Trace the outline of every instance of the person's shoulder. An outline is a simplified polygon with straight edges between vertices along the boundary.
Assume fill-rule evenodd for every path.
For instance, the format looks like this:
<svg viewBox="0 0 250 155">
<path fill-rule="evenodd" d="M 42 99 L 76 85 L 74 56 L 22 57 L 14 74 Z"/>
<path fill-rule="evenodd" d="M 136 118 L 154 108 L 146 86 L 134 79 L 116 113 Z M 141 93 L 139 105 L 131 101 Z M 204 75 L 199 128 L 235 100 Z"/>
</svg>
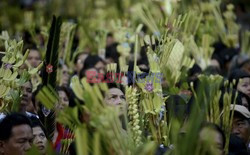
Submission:
<svg viewBox="0 0 250 155">
<path fill-rule="evenodd" d="M 35 114 L 28 112 L 26 112 L 26 115 L 29 117 L 35 117 L 39 119 L 39 116 Z"/>
<path fill-rule="evenodd" d="M 6 115 L 4 113 L 0 113 L 0 120 L 4 119 Z"/>
</svg>

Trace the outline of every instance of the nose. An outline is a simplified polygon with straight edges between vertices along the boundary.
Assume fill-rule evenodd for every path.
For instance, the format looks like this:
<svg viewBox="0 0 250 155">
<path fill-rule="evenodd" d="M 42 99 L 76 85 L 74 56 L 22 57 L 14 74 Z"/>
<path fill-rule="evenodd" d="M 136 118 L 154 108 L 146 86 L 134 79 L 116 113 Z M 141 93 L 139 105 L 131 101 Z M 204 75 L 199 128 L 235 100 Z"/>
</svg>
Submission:
<svg viewBox="0 0 250 155">
<path fill-rule="evenodd" d="M 34 139 L 34 143 L 37 144 L 42 143 L 42 139 L 40 138 L 38 137 L 40 136 L 37 137 Z"/>
<path fill-rule="evenodd" d="M 31 146 L 31 143 L 27 142 L 26 141 L 24 148 L 25 153 L 26 152 L 30 150 Z"/>
<path fill-rule="evenodd" d="M 122 100 L 119 96 L 116 101 L 116 105 L 120 105 L 122 102 Z"/>
<path fill-rule="evenodd" d="M 233 127 L 232 132 L 233 134 L 238 135 L 240 134 L 239 129 L 237 127 Z"/>
</svg>

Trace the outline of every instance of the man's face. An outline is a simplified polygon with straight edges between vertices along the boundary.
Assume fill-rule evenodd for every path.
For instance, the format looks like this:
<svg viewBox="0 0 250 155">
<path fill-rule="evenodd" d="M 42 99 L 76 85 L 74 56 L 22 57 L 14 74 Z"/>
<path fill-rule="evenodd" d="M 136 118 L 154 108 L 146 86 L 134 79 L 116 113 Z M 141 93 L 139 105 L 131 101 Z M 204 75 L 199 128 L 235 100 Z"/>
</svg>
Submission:
<svg viewBox="0 0 250 155">
<path fill-rule="evenodd" d="M 116 88 L 113 88 L 109 89 L 109 90 L 105 97 L 105 100 L 108 105 L 119 105 L 123 103 L 124 101 L 125 103 L 125 96 L 124 94 L 120 89 Z"/>
<path fill-rule="evenodd" d="M 232 129 L 232 133 L 237 135 L 239 137 L 243 139 L 245 143 L 247 143 L 249 139 L 250 135 L 250 125 L 248 121 L 247 120 L 247 119 L 241 117 L 235 116 L 234 115 Z"/>
<path fill-rule="evenodd" d="M 19 110 L 23 112 L 24 111 L 26 111 L 26 107 L 30 104 L 32 96 L 32 86 L 30 82 L 26 82 L 26 83 L 22 85 L 23 96 L 22 96 L 20 105 Z"/>
<path fill-rule="evenodd" d="M 38 126 L 33 128 L 32 127 L 33 133 L 34 138 L 33 143 L 39 150 L 41 154 L 45 154 L 46 153 L 47 139 L 45 135 L 45 134 L 41 128 L 41 127 Z"/>
<path fill-rule="evenodd" d="M 41 59 L 39 51 L 35 50 L 30 50 L 30 52 L 28 56 L 27 60 L 30 64 L 32 67 L 36 67 L 41 63 Z"/>
<path fill-rule="evenodd" d="M 124 114 L 127 110 L 127 105 L 125 100 L 125 96 L 123 92 L 120 89 L 116 88 L 111 88 L 111 90 L 110 88 L 105 96 L 105 103 L 108 105 L 113 106 L 117 108 L 119 108 L 120 112 L 120 115 Z"/>
<path fill-rule="evenodd" d="M 239 82 L 237 86 L 237 90 L 249 96 L 250 98 L 250 78 L 242 78 Z"/>
<path fill-rule="evenodd" d="M 11 136 L 8 140 L 1 142 L 1 148 L 4 153 L 2 154 L 7 155 L 23 155 L 31 148 L 33 139 L 33 136 L 31 127 L 29 125 L 23 124 L 25 125 L 19 125 L 12 128 L 12 132 Z"/>
</svg>

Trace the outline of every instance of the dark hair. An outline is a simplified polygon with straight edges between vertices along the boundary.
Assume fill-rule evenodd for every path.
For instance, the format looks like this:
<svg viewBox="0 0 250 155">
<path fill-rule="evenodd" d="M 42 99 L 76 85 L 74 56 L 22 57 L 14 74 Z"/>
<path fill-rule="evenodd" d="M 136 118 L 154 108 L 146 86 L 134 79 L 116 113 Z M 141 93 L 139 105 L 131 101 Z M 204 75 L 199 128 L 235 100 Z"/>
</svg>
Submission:
<svg viewBox="0 0 250 155">
<path fill-rule="evenodd" d="M 219 63 L 222 70 L 225 69 L 225 64 L 231 61 L 234 56 L 235 56 L 239 53 L 238 50 L 237 50 L 233 48 L 221 48 L 221 50 L 218 49 L 218 51 L 214 50 L 216 51 L 214 52 L 212 58 L 217 60 Z"/>
<path fill-rule="evenodd" d="M 109 83 L 107 84 L 109 89 L 113 88 L 117 88 L 120 89 L 124 94 L 125 92 L 125 91 L 124 87 L 120 84 L 114 83 Z"/>
<path fill-rule="evenodd" d="M 57 86 L 56 89 L 57 93 L 59 91 L 64 91 L 68 98 L 70 97 L 70 94 L 68 88 L 63 86 Z"/>
<path fill-rule="evenodd" d="M 69 88 L 64 86 L 59 86 L 55 88 L 57 89 L 55 90 L 60 91 L 64 91 L 67 96 L 69 100 L 69 107 L 74 107 L 76 104 L 75 99 L 76 97 L 72 89 Z M 80 103 L 82 103 L 81 101 Z"/>
<path fill-rule="evenodd" d="M 115 63 L 118 63 L 118 59 L 120 55 L 117 50 L 117 47 L 118 43 L 114 43 L 106 47 L 105 58 L 109 58 L 113 59 Z"/>
<path fill-rule="evenodd" d="M 47 138 L 46 132 L 47 134 L 45 127 L 44 127 L 39 119 L 35 117 L 32 117 L 30 118 L 31 122 L 32 128 L 39 127 L 41 128 Z"/>
<path fill-rule="evenodd" d="M 228 79 L 230 83 L 234 82 L 232 81 L 235 80 L 235 84 L 233 86 L 234 89 L 236 89 L 240 79 L 242 78 L 249 77 L 250 77 L 250 74 L 244 71 L 239 69 L 234 69 L 236 70 L 233 70 L 230 74 Z"/>
<path fill-rule="evenodd" d="M 84 69 L 88 69 L 93 67 L 99 62 L 103 62 L 105 65 L 105 63 L 102 58 L 96 55 L 89 55 L 86 59 L 84 63 Z"/>
<path fill-rule="evenodd" d="M 78 60 L 78 57 L 81 55 L 86 54 L 88 53 L 82 52 L 81 52 L 77 54 L 76 55 L 74 58 L 74 64 L 76 64 Z"/>
<path fill-rule="evenodd" d="M 242 101 L 243 103 L 242 98 L 246 98 L 248 105 L 248 109 L 250 112 L 250 97 L 247 95 L 241 92 L 237 91 L 238 93 L 238 95 L 236 99 L 236 104 L 241 105 L 243 105 Z"/>
<path fill-rule="evenodd" d="M 0 140 L 7 140 L 11 137 L 12 131 L 12 129 L 16 126 L 23 125 L 27 125 L 31 127 L 32 127 L 31 123 L 29 118 L 23 114 L 17 113 L 12 113 L 7 115 L 6 115 L 0 123 Z"/>
<path fill-rule="evenodd" d="M 194 64 L 192 68 L 188 70 L 188 76 L 195 76 L 193 75 L 198 74 L 202 73 L 202 69 L 201 68 L 198 64 Z"/>
<path fill-rule="evenodd" d="M 101 62 L 105 64 L 105 61 L 104 63 L 103 59 L 96 55 L 89 55 L 85 60 L 83 68 L 81 69 L 79 77 L 82 78 L 85 76 L 85 71 L 91 68 L 95 68 L 95 65 L 99 62 Z"/>
</svg>

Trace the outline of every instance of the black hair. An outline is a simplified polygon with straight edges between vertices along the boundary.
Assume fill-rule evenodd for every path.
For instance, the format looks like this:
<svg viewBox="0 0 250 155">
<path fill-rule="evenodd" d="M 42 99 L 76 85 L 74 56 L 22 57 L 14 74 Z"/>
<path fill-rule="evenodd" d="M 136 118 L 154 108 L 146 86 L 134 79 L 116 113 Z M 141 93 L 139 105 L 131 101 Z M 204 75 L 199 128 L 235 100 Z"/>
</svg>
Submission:
<svg viewBox="0 0 250 155">
<path fill-rule="evenodd" d="M 240 52 L 234 48 L 228 48 L 222 43 L 218 43 L 214 45 L 215 50 L 214 51 L 213 56 L 212 54 L 212 59 L 216 59 L 219 63 L 222 70 L 225 69 L 225 64 L 231 61 L 233 57 L 237 55 Z"/>
<path fill-rule="evenodd" d="M 107 35 L 107 37 L 113 37 L 113 35 L 110 31 Z"/>
<path fill-rule="evenodd" d="M 32 127 L 31 122 L 29 118 L 23 114 L 17 113 L 12 113 L 7 115 L 6 115 L 0 123 L 0 140 L 5 141 L 3 140 L 7 140 L 11 137 L 12 131 L 12 129 L 16 126 L 23 125 L 27 125 L 31 127 Z"/>
<path fill-rule="evenodd" d="M 149 66 L 148 57 L 145 55 L 144 55 L 138 60 L 137 64 L 139 65 L 137 66 L 141 65 L 145 65 L 148 67 L 146 69 L 138 67 L 140 68 L 140 69 L 142 72 L 149 73 Z"/>
<path fill-rule="evenodd" d="M 207 75 L 221 75 L 220 70 L 218 67 L 214 66 L 209 66 L 204 70 L 204 74 Z"/>
<path fill-rule="evenodd" d="M 125 89 L 121 84 L 113 83 L 108 83 L 107 85 L 109 89 L 114 88 L 118 88 L 119 89 L 124 93 L 125 93 Z"/>
<path fill-rule="evenodd" d="M 238 86 L 239 81 L 241 78 L 250 77 L 250 74 L 244 71 L 239 69 L 234 69 L 236 70 L 233 70 L 230 74 L 228 78 L 229 82 L 232 83 L 233 81 L 234 80 L 235 80 L 235 84 L 233 86 L 234 89 L 237 89 L 237 84 Z"/>
<path fill-rule="evenodd" d="M 96 55 L 89 55 L 85 60 L 83 68 L 81 69 L 79 77 L 82 78 L 85 76 L 85 71 L 91 68 L 95 68 L 95 65 L 99 62 L 101 62 L 105 64 L 105 61 L 104 63 L 103 59 Z"/>
<path fill-rule="evenodd" d="M 188 70 L 188 76 L 192 76 L 198 73 L 198 74 L 201 73 L 202 73 L 202 69 L 201 68 L 198 64 L 194 64 L 192 68 Z"/>
<path fill-rule="evenodd" d="M 244 105 L 243 104 L 242 98 L 246 98 L 248 105 L 248 109 L 250 112 L 250 97 L 247 95 L 241 92 L 237 91 L 238 93 L 238 95 L 236 99 L 236 104 L 240 105 Z"/>
<path fill-rule="evenodd" d="M 198 64 L 194 64 L 192 68 L 188 70 L 188 78 L 187 79 L 188 83 L 196 81 L 198 79 L 198 75 L 202 73 L 202 70 Z"/>
<path fill-rule="evenodd" d="M 118 60 L 120 56 L 120 55 L 117 50 L 117 47 L 118 43 L 114 43 L 106 47 L 105 58 L 110 58 L 114 60 L 115 61 L 113 62 L 118 64 Z"/>
<path fill-rule="evenodd" d="M 78 57 L 81 55 L 86 54 L 88 53 L 82 52 L 81 52 L 77 54 L 76 55 L 74 58 L 74 64 L 76 64 L 78 60 Z"/>
<path fill-rule="evenodd" d="M 76 104 L 75 100 L 74 100 L 76 97 L 72 89 L 69 88 L 64 86 L 57 86 L 56 88 L 57 92 L 60 91 L 64 91 L 67 97 L 68 97 L 69 103 L 69 107 L 74 107 Z"/>
<path fill-rule="evenodd" d="M 44 133 L 46 137 L 49 137 L 45 134 L 47 133 L 45 127 L 44 126 L 39 119 L 35 117 L 32 117 L 30 118 L 31 122 L 32 128 L 39 127 L 41 128 Z"/>
<path fill-rule="evenodd" d="M 89 55 L 86 59 L 84 63 L 84 69 L 88 69 L 93 67 L 99 62 L 103 62 L 105 65 L 105 63 L 102 58 L 96 55 Z"/>
<path fill-rule="evenodd" d="M 70 94 L 68 88 L 63 86 L 57 86 L 56 89 L 57 93 L 59 91 L 64 91 L 68 98 L 69 98 Z"/>
</svg>

